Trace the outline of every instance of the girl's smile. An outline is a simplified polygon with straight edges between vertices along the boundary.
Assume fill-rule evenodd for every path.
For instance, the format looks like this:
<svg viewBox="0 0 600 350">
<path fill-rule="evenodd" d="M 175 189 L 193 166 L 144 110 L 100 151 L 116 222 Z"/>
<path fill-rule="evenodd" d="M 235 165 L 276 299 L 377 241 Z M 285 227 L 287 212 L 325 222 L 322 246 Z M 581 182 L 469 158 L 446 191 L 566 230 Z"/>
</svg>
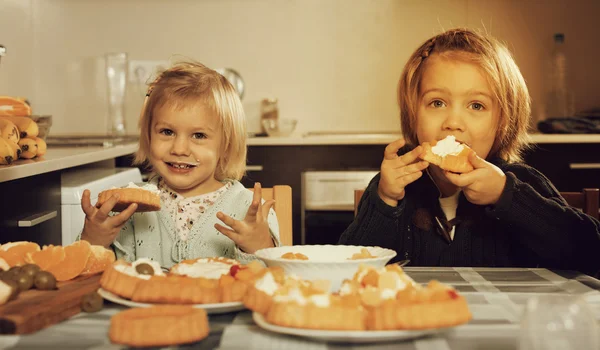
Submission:
<svg viewBox="0 0 600 350">
<path fill-rule="evenodd" d="M 176 173 L 186 173 L 192 171 L 193 168 L 197 166 L 196 164 L 192 164 L 173 162 L 165 162 L 168 166 L 170 171 L 172 171 Z"/>
</svg>

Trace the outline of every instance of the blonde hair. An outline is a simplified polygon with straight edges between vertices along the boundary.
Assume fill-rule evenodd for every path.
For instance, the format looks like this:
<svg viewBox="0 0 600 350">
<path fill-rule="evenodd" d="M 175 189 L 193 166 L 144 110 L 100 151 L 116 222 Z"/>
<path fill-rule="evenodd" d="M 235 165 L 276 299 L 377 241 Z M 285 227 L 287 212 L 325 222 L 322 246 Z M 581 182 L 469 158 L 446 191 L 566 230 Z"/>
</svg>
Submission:
<svg viewBox="0 0 600 350">
<path fill-rule="evenodd" d="M 220 158 L 215 169 L 215 178 L 219 181 L 226 179 L 240 180 L 245 173 L 247 148 L 246 143 L 246 122 L 243 107 L 235 89 L 221 74 L 199 63 L 190 61 L 176 63 L 170 68 L 161 73 L 154 82 L 150 84 L 139 119 L 140 135 L 139 148 L 135 155 L 134 164 L 139 165 L 143 164 L 149 166 L 148 155 L 150 154 L 151 128 L 154 110 L 166 105 L 174 109 L 181 109 L 194 104 L 202 103 L 219 117 L 222 140 Z"/>
<path fill-rule="evenodd" d="M 417 108 L 419 101 L 419 88 L 427 62 L 427 57 L 433 54 L 439 55 L 446 58 L 466 61 L 478 64 L 486 76 L 499 106 L 500 116 L 494 143 L 488 157 L 497 156 L 509 162 L 520 161 L 522 152 L 527 148 L 527 132 L 531 111 L 531 105 L 530 96 L 524 79 L 509 50 L 502 44 L 493 38 L 482 35 L 468 29 L 453 29 L 438 35 L 426 41 L 412 54 L 405 66 L 398 84 L 398 96 L 402 133 L 409 144 L 415 145 L 419 143 L 416 132 L 417 114 Z"/>
</svg>

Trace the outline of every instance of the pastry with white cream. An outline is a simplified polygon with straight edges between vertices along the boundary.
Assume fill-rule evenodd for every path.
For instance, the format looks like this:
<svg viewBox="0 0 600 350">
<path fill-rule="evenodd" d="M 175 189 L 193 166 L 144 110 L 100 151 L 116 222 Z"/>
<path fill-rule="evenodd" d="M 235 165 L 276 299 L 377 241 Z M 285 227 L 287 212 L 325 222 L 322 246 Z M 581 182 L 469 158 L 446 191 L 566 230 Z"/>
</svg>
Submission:
<svg viewBox="0 0 600 350">
<path fill-rule="evenodd" d="M 352 295 L 334 295 L 320 289 L 309 283 L 283 288 L 276 292 L 271 306 L 266 314 L 266 320 L 270 323 L 286 327 L 331 330 L 366 330 L 366 309 L 362 306 L 359 298 Z"/>
<path fill-rule="evenodd" d="M 113 265 L 105 270 L 100 280 L 100 284 L 103 289 L 125 298 L 131 299 L 138 283 L 143 280 L 149 280 L 153 276 L 164 276 L 164 273 L 158 263 L 152 260 L 145 258 L 141 258 L 131 263 L 121 260 L 117 260 Z"/>
<path fill-rule="evenodd" d="M 367 309 L 366 328 L 372 330 L 419 329 L 436 328 L 453 326 L 467 322 L 472 318 L 466 300 L 451 287 L 434 280 L 424 287 L 413 281 L 396 263 L 382 268 L 377 268 L 362 264 L 353 279 L 344 281 L 340 290 L 339 294 L 343 296 L 350 295 L 358 295 L 362 304 Z"/>
<path fill-rule="evenodd" d="M 262 314 L 266 314 L 272 304 L 275 293 L 277 291 L 284 285 L 285 278 L 283 269 L 276 267 L 269 267 L 260 272 L 254 281 L 248 288 L 243 298 L 244 305 L 251 310 Z"/>
<path fill-rule="evenodd" d="M 420 156 L 420 158 L 432 164 L 439 166 L 441 169 L 457 173 L 462 173 L 471 171 L 474 169 L 469 160 L 469 155 L 474 152 L 474 151 L 465 144 L 460 142 L 457 142 L 455 136 L 450 135 L 440 141 L 424 142 L 422 144 L 424 150 Z"/>
</svg>

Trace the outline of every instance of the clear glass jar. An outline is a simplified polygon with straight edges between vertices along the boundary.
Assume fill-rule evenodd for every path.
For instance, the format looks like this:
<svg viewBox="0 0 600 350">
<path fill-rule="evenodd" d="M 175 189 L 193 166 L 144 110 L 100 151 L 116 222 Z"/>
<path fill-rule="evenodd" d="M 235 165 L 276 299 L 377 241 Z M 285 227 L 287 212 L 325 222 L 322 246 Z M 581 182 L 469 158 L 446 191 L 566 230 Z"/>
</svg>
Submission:
<svg viewBox="0 0 600 350">
<path fill-rule="evenodd" d="M 261 101 L 261 125 L 263 132 L 267 132 L 265 126 L 264 120 L 269 120 L 275 122 L 279 119 L 278 102 L 278 98 L 266 98 Z"/>
<path fill-rule="evenodd" d="M 125 114 L 125 106 L 126 90 L 128 67 L 128 57 L 127 53 L 109 53 L 105 55 L 106 63 L 107 89 L 108 104 L 107 125 L 107 135 L 115 137 L 126 135 Z"/>
</svg>

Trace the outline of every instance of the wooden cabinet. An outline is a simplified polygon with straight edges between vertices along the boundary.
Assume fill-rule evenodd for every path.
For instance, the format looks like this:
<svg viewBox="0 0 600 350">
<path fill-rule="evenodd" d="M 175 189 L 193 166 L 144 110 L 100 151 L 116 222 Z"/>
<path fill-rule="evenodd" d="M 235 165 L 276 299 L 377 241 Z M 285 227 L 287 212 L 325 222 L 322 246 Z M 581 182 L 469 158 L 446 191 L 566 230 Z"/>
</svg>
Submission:
<svg viewBox="0 0 600 350">
<path fill-rule="evenodd" d="M 580 191 L 584 188 L 600 188 L 600 143 L 582 143 L 578 144 L 570 143 L 564 143 L 560 144 L 537 144 L 524 155 L 525 162 L 537 169 L 549 178 L 559 191 Z"/>
<path fill-rule="evenodd" d="M 0 183 L 0 200 L 2 204 L 2 215 L 0 215 L 0 243 L 5 243 L 13 241 L 31 241 L 43 245 L 52 244 L 56 245 L 61 244 L 61 185 L 60 172 L 57 171 Z M 22 225 L 32 225 L 19 227 L 18 220 L 23 221 Z"/>
</svg>

